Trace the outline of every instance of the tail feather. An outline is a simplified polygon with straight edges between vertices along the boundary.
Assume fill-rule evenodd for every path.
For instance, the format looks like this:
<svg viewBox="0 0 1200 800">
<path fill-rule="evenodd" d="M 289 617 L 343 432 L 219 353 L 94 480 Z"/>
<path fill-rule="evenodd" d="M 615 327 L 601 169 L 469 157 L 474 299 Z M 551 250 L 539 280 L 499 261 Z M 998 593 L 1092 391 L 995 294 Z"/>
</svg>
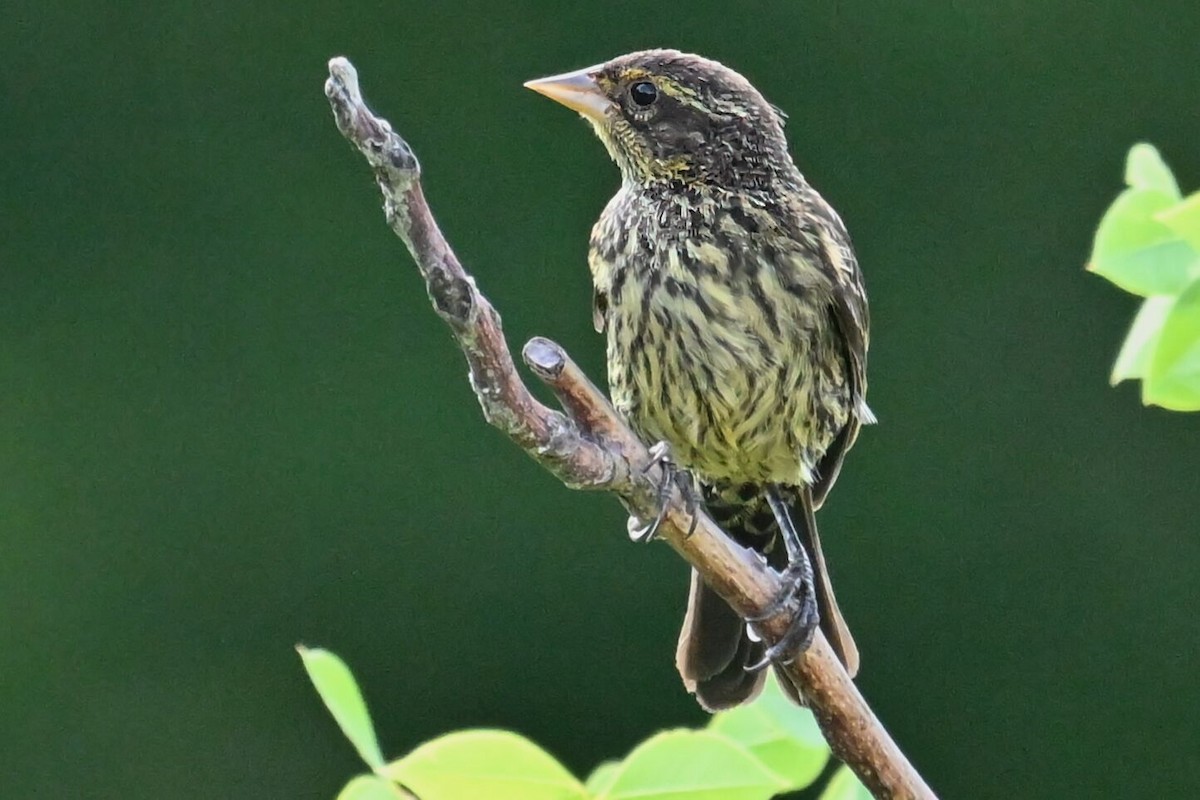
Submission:
<svg viewBox="0 0 1200 800">
<path fill-rule="evenodd" d="M 751 639 L 743 619 L 693 571 L 688 606 L 677 650 L 676 663 L 687 689 L 694 693 L 702 706 L 711 711 L 735 707 L 757 696 L 763 685 L 765 670 L 747 672 L 745 668 L 760 661 L 765 651 L 763 643 Z M 812 561 L 821 629 L 851 676 L 856 675 L 859 665 L 859 652 L 838 608 L 822 552 L 815 521 L 811 491 L 806 488 L 797 492 L 793 507 L 793 522 Z M 784 549 L 773 521 L 767 525 L 762 510 L 767 504 L 762 498 L 746 500 L 733 509 L 710 496 L 710 511 L 734 539 L 765 554 L 772 566 L 783 568 Z M 782 684 L 797 703 L 804 703 L 795 687 L 783 679 Z"/>
<path fill-rule="evenodd" d="M 747 633 L 745 621 L 693 571 L 688 606 L 676 654 L 676 665 L 688 691 L 694 693 L 703 708 L 713 712 L 737 706 L 756 696 L 762 687 L 765 670 L 747 671 L 747 667 L 761 660 L 764 653 L 764 644 L 751 640 Z"/>
<path fill-rule="evenodd" d="M 800 495 L 799 501 L 794 508 L 793 521 L 813 564 L 821 629 L 851 678 L 856 677 L 860 664 L 859 652 L 838 605 L 822 551 L 816 523 L 812 496 L 809 489 L 805 488 Z"/>
</svg>

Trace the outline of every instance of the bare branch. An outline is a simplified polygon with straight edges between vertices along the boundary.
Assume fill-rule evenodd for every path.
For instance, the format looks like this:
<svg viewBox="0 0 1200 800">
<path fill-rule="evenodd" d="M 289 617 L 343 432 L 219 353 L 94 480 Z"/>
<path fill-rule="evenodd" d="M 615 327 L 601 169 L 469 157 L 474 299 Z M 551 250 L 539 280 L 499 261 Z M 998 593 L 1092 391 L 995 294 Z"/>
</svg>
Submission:
<svg viewBox="0 0 1200 800">
<path fill-rule="evenodd" d="M 550 409 L 534 398 L 518 374 L 502 332 L 499 314 L 477 289 L 439 230 L 421 191 L 419 162 L 407 143 L 364 105 L 354 67 L 344 58 L 331 59 L 325 90 L 341 133 L 368 159 L 383 195 L 385 215 L 394 232 L 405 242 L 424 278 L 433 307 L 450 328 L 470 367 L 470 382 L 486 419 L 569 487 L 599 489 L 615 494 L 635 518 L 653 519 L 658 507 L 657 469 L 643 470 L 650 460 L 646 447 L 618 416 L 605 397 L 557 344 L 541 337 L 531 340 L 522 351 L 525 363 L 556 395 L 565 412 Z M 834 754 L 847 763 L 877 798 L 937 799 L 885 731 L 846 673 L 819 630 L 810 647 L 785 669 L 807 699 Z M 782 590 L 778 576 L 757 553 L 739 546 L 703 513 L 690 537 L 691 515 L 677 489 L 670 499 L 659 536 L 697 569 L 709 585 L 745 617 L 760 617 Z M 790 612 L 784 611 L 756 626 L 770 642 L 778 640 L 787 630 Z"/>
</svg>

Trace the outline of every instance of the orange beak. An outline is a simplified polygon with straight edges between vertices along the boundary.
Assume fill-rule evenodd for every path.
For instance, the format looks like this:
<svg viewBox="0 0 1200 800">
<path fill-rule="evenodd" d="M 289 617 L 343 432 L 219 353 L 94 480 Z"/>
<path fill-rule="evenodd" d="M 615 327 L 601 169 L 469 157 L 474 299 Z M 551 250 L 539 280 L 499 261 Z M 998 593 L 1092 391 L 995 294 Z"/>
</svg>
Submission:
<svg viewBox="0 0 1200 800">
<path fill-rule="evenodd" d="M 600 88 L 593 76 L 602 68 L 598 65 L 571 72 L 529 81 L 522 84 L 527 88 L 539 93 L 595 121 L 603 121 L 613 103 Z"/>
</svg>

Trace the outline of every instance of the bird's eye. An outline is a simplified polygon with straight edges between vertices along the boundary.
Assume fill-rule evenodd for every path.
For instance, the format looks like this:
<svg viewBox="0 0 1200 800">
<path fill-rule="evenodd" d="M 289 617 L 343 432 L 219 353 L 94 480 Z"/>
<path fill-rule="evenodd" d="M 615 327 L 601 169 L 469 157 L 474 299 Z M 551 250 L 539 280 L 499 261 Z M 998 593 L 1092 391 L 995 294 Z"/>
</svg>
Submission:
<svg viewBox="0 0 1200 800">
<path fill-rule="evenodd" d="M 631 98 L 636 105 L 643 107 L 649 106 L 656 100 L 658 93 L 656 86 L 652 83 L 648 81 L 640 81 L 631 85 L 629 90 Z"/>
</svg>

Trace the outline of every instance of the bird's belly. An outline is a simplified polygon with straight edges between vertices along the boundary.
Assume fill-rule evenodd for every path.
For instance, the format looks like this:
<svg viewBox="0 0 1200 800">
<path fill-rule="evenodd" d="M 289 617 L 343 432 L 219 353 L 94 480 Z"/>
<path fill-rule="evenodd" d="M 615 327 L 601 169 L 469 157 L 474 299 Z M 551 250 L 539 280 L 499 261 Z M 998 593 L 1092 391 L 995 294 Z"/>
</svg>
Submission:
<svg viewBox="0 0 1200 800">
<path fill-rule="evenodd" d="M 795 484 L 812 482 L 813 469 L 845 421 L 848 398 L 831 404 L 843 409 L 831 415 L 824 412 L 822 399 L 844 382 L 843 375 L 831 376 L 819 369 L 813 352 L 820 347 L 820 331 L 805 327 L 799 319 L 782 335 L 768 331 L 760 311 L 748 297 L 724 296 L 722 305 L 689 303 L 685 298 L 662 291 L 641 294 L 641 302 L 627 302 L 613 313 L 609 333 L 609 378 L 615 405 L 645 440 L 668 442 L 677 462 L 707 482 L 726 481 Z"/>
</svg>

